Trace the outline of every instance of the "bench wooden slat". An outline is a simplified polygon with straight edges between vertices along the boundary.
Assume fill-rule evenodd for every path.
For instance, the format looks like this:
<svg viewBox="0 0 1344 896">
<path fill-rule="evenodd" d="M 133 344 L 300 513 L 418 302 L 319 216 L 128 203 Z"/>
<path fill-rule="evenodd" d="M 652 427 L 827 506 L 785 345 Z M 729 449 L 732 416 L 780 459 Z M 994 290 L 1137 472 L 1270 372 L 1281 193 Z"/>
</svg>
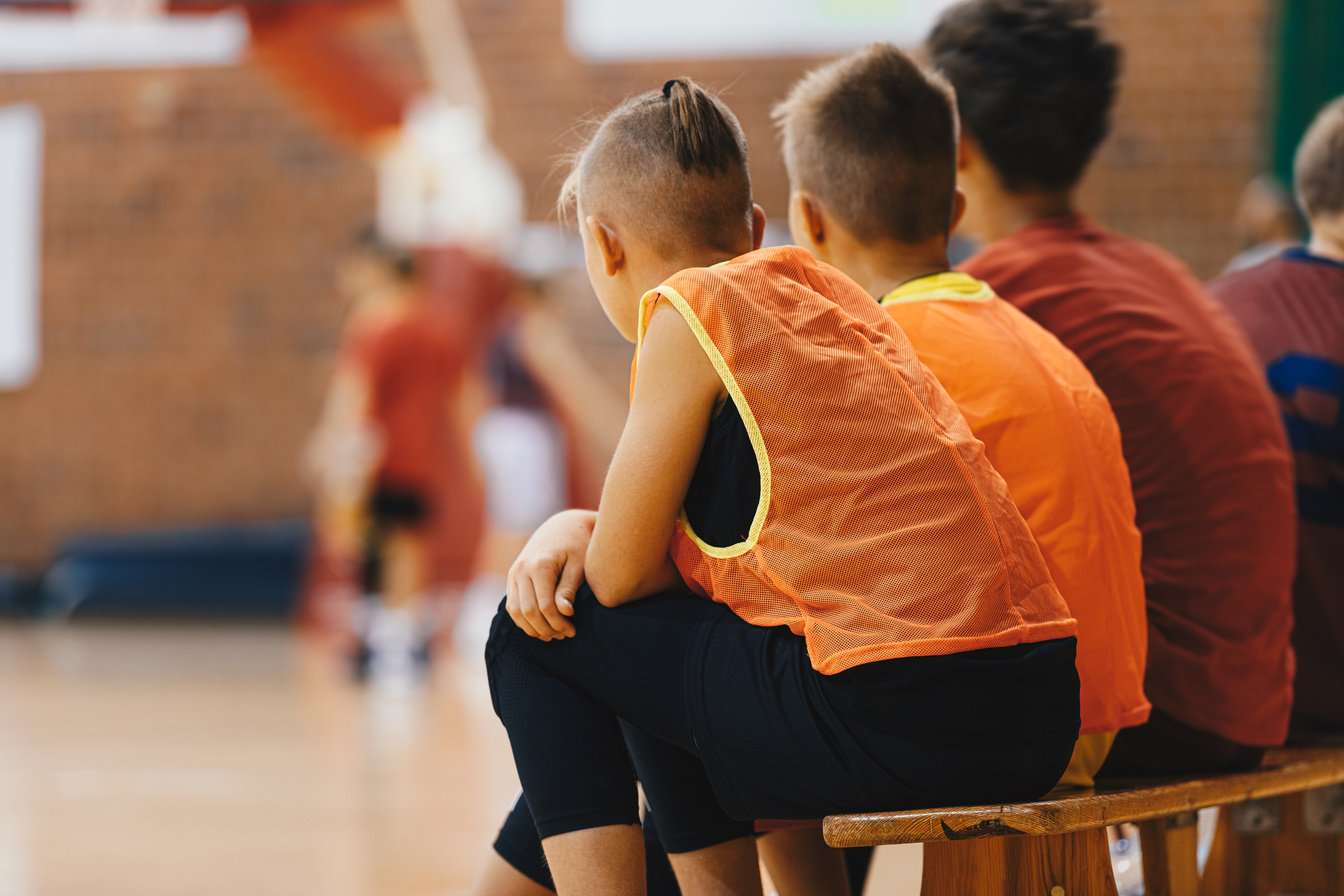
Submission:
<svg viewBox="0 0 1344 896">
<path fill-rule="evenodd" d="M 1261 768 L 1250 772 L 1195 779 L 1115 782 L 1093 790 L 1054 791 L 1038 802 L 1009 805 L 944 808 L 828 816 L 823 826 L 826 843 L 836 847 L 861 846 L 1021 835 L 1028 836 L 1054 835 L 1169 816 L 1206 807 L 1230 804 L 1330 785 L 1344 781 L 1344 749 L 1295 749 L 1270 752 Z"/>
</svg>

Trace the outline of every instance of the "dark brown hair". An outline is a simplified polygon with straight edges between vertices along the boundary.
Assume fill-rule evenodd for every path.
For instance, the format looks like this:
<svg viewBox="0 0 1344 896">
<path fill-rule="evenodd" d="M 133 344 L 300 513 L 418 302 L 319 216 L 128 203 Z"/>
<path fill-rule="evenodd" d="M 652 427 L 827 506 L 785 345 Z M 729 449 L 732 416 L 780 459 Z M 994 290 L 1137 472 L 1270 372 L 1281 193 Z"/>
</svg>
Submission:
<svg viewBox="0 0 1344 896">
<path fill-rule="evenodd" d="M 752 206 L 746 142 L 738 121 L 726 105 L 686 77 L 667 80 L 662 89 L 632 97 L 606 116 L 586 146 L 579 152 L 559 197 L 561 214 L 581 201 L 586 212 L 598 213 L 630 223 L 650 245 L 667 256 L 686 244 L 724 250 L 735 249 L 741 242 L 744 226 L 750 234 Z"/>
<path fill-rule="evenodd" d="M 911 245 L 946 235 L 950 229 L 956 182 L 957 121 L 953 92 L 943 79 L 919 67 L 911 58 L 890 44 L 877 43 L 806 74 L 774 110 L 774 119 L 781 135 L 786 166 L 793 186 L 811 192 L 839 222 L 863 242 L 884 238 Z"/>
<path fill-rule="evenodd" d="M 1337 215 L 1344 212 L 1344 95 L 1328 104 L 1319 112 L 1300 143 L 1295 156 L 1294 173 L 1295 188 L 1299 202 L 1309 218 Z"/>
<path fill-rule="evenodd" d="M 353 251 L 365 254 L 383 264 L 400 280 L 410 282 L 416 279 L 418 272 L 417 260 L 413 251 L 407 248 L 395 245 L 385 237 L 375 222 L 369 222 L 360 229 L 353 242 Z"/>
<path fill-rule="evenodd" d="M 1016 193 L 1070 188 L 1079 181 L 1095 151 L 1108 132 L 1120 67 L 1120 48 L 1107 34 L 1103 15 L 1093 0 L 966 0 L 943 12 L 926 43 L 933 64 L 955 87 L 963 128 L 977 143 L 1007 189 Z"/>
</svg>

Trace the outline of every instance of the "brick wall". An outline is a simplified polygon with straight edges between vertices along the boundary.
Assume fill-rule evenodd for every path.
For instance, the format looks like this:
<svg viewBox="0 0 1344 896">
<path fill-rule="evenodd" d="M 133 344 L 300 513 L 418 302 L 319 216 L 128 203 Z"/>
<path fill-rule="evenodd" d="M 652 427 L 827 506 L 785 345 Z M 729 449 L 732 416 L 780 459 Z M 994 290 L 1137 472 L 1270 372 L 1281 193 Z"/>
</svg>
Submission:
<svg viewBox="0 0 1344 896">
<path fill-rule="evenodd" d="M 244 66 L 218 70 L 0 75 L 0 103 L 33 102 L 46 121 L 43 247 L 43 360 L 34 384 L 0 398 L 0 564 L 38 565 L 69 532 L 196 522 L 263 519 L 303 514 L 307 500 L 295 473 L 299 447 L 314 418 L 339 332 L 341 309 L 331 290 L 330 264 L 372 204 L 372 176 L 354 153 L 323 138 L 259 72 Z M 1202 275 L 1213 274 L 1232 252 L 1229 218 L 1238 189 L 1262 162 L 1267 0 L 1116 0 L 1112 17 L 1127 50 L 1128 70 L 1114 132 L 1085 188 L 1086 204 L 1100 219 L 1175 250 Z M 681 72 L 724 90 L 749 135 L 758 198 L 772 215 L 783 215 L 787 191 L 768 119 L 769 106 L 814 59 L 788 58 L 594 66 L 571 57 L 563 43 L 562 4 L 553 0 L 464 0 L 463 8 L 491 96 L 497 141 L 520 168 L 533 218 L 546 219 L 559 183 L 553 159 L 581 139 L 574 123 Z M 367 43 L 404 68 L 415 57 L 403 27 L 387 20 L 370 26 Z"/>
<path fill-rule="evenodd" d="M 1125 47 L 1125 73 L 1111 137 L 1103 147 L 1085 185 L 1084 204 L 1101 219 L 1116 228 L 1159 243 L 1189 263 L 1200 277 L 1213 277 L 1238 248 L 1233 241 L 1231 219 L 1240 190 L 1252 176 L 1268 166 L 1269 136 L 1268 87 L 1273 5 L 1265 0 L 1115 0 L 1110 5 L 1115 32 Z"/>
<path fill-rule="evenodd" d="M 1126 72 L 1112 135 L 1085 186 L 1084 203 L 1096 216 L 1123 230 L 1159 242 L 1189 262 L 1202 277 L 1214 274 L 1232 253 L 1230 217 L 1241 186 L 1265 163 L 1267 144 L 1264 104 L 1271 3 L 1263 0 L 1111 0 L 1112 26 L 1126 50 Z M 559 182 L 551 175 L 554 153 L 574 141 L 574 122 L 603 111 L 632 92 L 658 86 L 670 75 L 684 72 L 725 92 L 725 97 L 741 119 L 753 149 L 753 173 L 758 198 L 773 217 L 785 213 L 786 188 L 768 117 L 770 105 L 817 59 L 789 58 L 591 66 L 577 62 L 557 39 L 562 30 L 562 4 L 549 0 L 466 0 L 463 4 L 495 107 L 499 142 L 519 164 L 527 181 L 534 215 L 545 216 Z"/>
<path fill-rule="evenodd" d="M 244 69 L 0 76 L 0 104 L 31 101 L 41 109 L 46 126 L 42 285 L 42 360 L 35 382 L 18 392 L 0 392 L 0 563 L 34 564 L 46 558 L 64 533 L 186 522 L 263 519 L 297 514 L 304 498 L 295 476 L 297 447 L 313 421 L 342 312 L 328 287 L 330 262 L 372 200 L 372 177 L 358 160 L 334 147 L 290 114 L 286 103 L 257 72 Z"/>
</svg>

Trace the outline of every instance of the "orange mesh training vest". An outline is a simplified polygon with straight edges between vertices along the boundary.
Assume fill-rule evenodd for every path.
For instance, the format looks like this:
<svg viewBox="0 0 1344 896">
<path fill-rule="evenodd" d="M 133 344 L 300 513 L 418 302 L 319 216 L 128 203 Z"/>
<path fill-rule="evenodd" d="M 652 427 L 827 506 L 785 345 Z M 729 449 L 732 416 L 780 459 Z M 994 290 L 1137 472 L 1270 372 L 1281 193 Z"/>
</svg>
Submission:
<svg viewBox="0 0 1344 896">
<path fill-rule="evenodd" d="M 1147 635 L 1140 535 L 1135 522 L 1135 508 L 1118 425 L 1109 403 L 1081 361 L 1046 330 L 999 297 L 984 282 L 950 271 L 907 282 L 883 298 L 882 305 L 909 338 L 921 360 L 946 388 L 1003 478 L 1042 552 L 1050 573 L 1078 624 L 1077 666 L 1081 682 L 1081 734 L 1115 731 L 1148 720 L 1150 707 L 1143 690 Z"/>
<path fill-rule="evenodd" d="M 747 622 L 763 626 L 785 625 L 806 639 L 813 668 L 829 675 L 857 665 L 895 657 L 944 654 L 1070 636 L 1076 629 L 1025 523 L 958 410 L 881 307 L 844 275 L 793 246 L 756 251 L 720 266 L 683 270 L 643 297 L 639 329 L 641 342 L 656 303 L 666 300 L 684 317 L 714 364 L 747 429 L 760 471 L 760 499 L 746 540 L 732 546 L 709 546 L 699 539 L 682 513 L 669 547 L 677 568 L 690 588 L 726 605 Z"/>
</svg>

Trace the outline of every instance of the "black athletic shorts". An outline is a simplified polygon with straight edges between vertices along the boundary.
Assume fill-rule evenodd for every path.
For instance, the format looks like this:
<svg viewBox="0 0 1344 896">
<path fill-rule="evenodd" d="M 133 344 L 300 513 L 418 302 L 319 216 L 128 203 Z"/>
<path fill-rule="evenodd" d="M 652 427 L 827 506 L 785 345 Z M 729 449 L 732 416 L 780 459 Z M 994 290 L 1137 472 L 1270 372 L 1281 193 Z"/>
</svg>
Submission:
<svg viewBox="0 0 1344 896">
<path fill-rule="evenodd" d="M 430 506 L 427 496 L 419 489 L 395 484 L 380 482 L 376 486 L 369 500 L 369 514 L 371 522 L 375 525 L 394 527 L 417 528 L 429 520 Z"/>
<path fill-rule="evenodd" d="M 1190 727 L 1154 706 L 1146 723 L 1123 729 L 1118 733 L 1109 754 L 1096 775 L 1097 779 L 1144 777 L 1180 774 L 1216 774 L 1246 771 L 1259 767 L 1267 748 L 1236 743 L 1213 733 Z"/>
<path fill-rule="evenodd" d="M 359 573 L 361 588 L 367 594 L 381 593 L 383 585 L 384 560 L 383 553 L 385 542 L 390 532 L 398 530 L 418 531 L 426 525 L 430 517 L 430 505 L 426 496 L 417 488 L 383 482 L 378 482 L 368 500 L 368 519 L 365 531 Z"/>
<path fill-rule="evenodd" d="M 607 824 L 637 823 L 633 762 L 671 852 L 685 851 L 698 829 L 745 830 L 727 824 L 762 818 L 814 818 L 840 812 L 1036 799 L 1053 785 L 1068 763 L 1079 726 L 1074 638 L 940 656 L 882 660 L 828 676 L 812 670 L 804 640 L 785 629 L 749 625 L 722 605 L 684 593 L 664 594 L 605 609 L 585 587 L 576 598 L 575 638 L 547 642 L 531 639 L 500 608 L 486 650 L 493 702 L 507 729 L 528 803 L 541 837 Z"/>
</svg>

